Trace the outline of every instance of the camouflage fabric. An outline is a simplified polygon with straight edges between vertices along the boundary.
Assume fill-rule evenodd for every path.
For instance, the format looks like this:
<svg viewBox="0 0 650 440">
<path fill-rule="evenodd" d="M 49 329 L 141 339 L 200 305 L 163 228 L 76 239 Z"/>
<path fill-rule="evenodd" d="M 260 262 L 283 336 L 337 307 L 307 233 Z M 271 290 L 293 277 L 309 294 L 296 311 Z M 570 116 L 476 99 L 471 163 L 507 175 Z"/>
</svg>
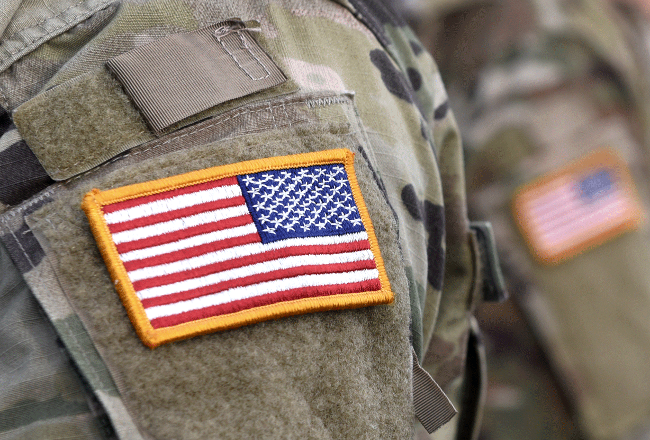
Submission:
<svg viewBox="0 0 650 440">
<path fill-rule="evenodd" d="M 379 1 L 343 0 L 338 2 L 155 0 L 60 0 L 13 0 L 0 5 L 0 103 L 4 109 L 0 123 L 0 238 L 11 259 L 2 257 L 2 301 L 26 303 L 33 311 L 12 319 L 15 305 L 4 307 L 0 317 L 1 363 L 31 366 L 18 376 L 13 369 L 4 375 L 0 395 L 0 438 L 195 438 L 405 438 L 414 435 L 411 401 L 410 346 L 414 347 L 423 364 L 460 409 L 462 414 L 429 438 L 448 439 L 476 429 L 478 409 L 481 382 L 478 371 L 464 372 L 468 343 L 473 340 L 470 317 L 477 300 L 476 258 L 467 221 L 463 164 L 459 135 L 436 65 L 407 26 Z M 150 351 L 139 343 L 113 289 L 80 208 L 80 196 L 92 187 L 128 184 L 234 161 L 321 147 L 335 141 L 355 151 L 368 193 L 377 194 L 372 216 L 381 220 L 377 233 L 392 265 L 391 280 L 399 294 L 394 307 L 298 317 L 176 343 Z M 123 91 L 109 88 L 104 63 L 111 58 L 170 34 L 194 30 L 233 17 L 260 22 L 259 40 L 290 79 L 287 86 L 209 110 L 203 117 L 158 138 L 144 129 L 125 141 L 128 152 L 111 158 L 89 171 L 55 182 L 37 160 L 10 117 L 53 95 L 60 96 L 88 77 L 95 80 L 98 109 L 105 104 L 102 96 Z M 104 130 L 79 132 L 82 120 L 59 124 L 55 129 L 88 140 L 84 148 L 102 149 Z M 117 124 L 125 115 L 105 113 L 106 120 L 89 122 L 129 134 L 129 126 Z M 265 384 L 290 396 L 274 405 L 262 405 L 280 397 L 265 394 Z M 191 405 L 205 393 L 216 399 L 200 411 Z M 372 323 L 384 319 L 387 333 L 369 334 Z M 214 377 L 194 360 L 205 360 L 223 375 Z M 193 370 L 209 378 L 210 382 L 192 383 Z M 67 116 L 55 111 L 43 118 L 58 122 Z M 156 382 L 156 386 L 145 389 L 136 381 L 140 378 Z M 226 391 L 239 399 L 228 402 L 217 398 Z M 239 375 L 228 369 L 228 362 L 241 367 Z M 416 426 L 418 438 L 428 438 L 421 426 Z M 231 357 L 218 358 L 219 349 Z"/>
<path fill-rule="evenodd" d="M 630 29 L 642 29 L 628 24 L 610 3 L 592 0 L 579 2 L 560 1 L 502 2 L 410 2 L 417 29 L 438 61 L 462 132 L 467 159 L 468 200 L 472 217 L 492 221 L 513 297 L 523 310 L 545 350 L 574 409 L 579 425 L 587 438 L 602 439 L 647 438 L 650 421 L 649 373 L 646 367 L 650 330 L 647 319 L 650 293 L 647 265 L 649 246 L 647 223 L 637 229 L 553 267 L 536 262 L 517 228 L 512 212 L 512 196 L 518 187 L 556 170 L 598 148 L 609 147 L 622 157 L 633 174 L 646 216 L 648 211 L 648 145 L 647 52 Z M 638 25 L 643 16 L 637 11 L 630 14 Z"/>
</svg>

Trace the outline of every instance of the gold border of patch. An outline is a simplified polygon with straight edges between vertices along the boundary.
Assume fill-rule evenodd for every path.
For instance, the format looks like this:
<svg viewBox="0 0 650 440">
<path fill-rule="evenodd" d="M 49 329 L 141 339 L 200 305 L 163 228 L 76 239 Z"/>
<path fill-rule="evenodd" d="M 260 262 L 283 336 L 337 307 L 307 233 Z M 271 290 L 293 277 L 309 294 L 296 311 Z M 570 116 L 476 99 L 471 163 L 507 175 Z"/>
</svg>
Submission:
<svg viewBox="0 0 650 440">
<path fill-rule="evenodd" d="M 91 229 L 119 296 L 138 335 L 146 346 L 154 348 L 162 344 L 222 330 L 231 329 L 267 320 L 320 311 L 356 308 L 391 303 L 394 299 L 373 226 L 358 183 L 354 168 L 354 153 L 346 149 L 336 149 L 319 152 L 259 159 L 205 169 L 161 179 L 102 191 L 94 189 L 84 196 L 82 207 L 88 218 Z M 379 274 L 381 290 L 331 295 L 291 300 L 201 319 L 173 326 L 157 329 L 153 328 L 123 264 L 104 217 L 103 206 L 114 203 L 243 174 L 272 170 L 330 164 L 339 163 L 344 165 L 356 205 L 365 228 Z"/>
</svg>

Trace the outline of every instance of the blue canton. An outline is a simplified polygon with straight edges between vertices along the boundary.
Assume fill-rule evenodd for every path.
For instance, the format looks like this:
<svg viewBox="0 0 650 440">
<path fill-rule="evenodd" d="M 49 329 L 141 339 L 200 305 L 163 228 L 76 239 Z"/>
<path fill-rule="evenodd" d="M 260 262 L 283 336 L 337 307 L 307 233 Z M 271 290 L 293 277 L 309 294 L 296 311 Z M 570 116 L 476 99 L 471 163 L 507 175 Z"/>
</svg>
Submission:
<svg viewBox="0 0 650 440">
<path fill-rule="evenodd" d="M 348 179 L 347 172 L 342 164 L 324 165 L 268 171 L 237 176 L 245 199 L 262 240 L 266 243 L 289 238 L 337 235 L 365 231 Z"/>
<path fill-rule="evenodd" d="M 590 174 L 578 182 L 581 197 L 586 201 L 592 201 L 613 189 L 614 185 L 614 177 L 612 174 L 611 170 L 605 169 L 600 170 Z"/>
</svg>

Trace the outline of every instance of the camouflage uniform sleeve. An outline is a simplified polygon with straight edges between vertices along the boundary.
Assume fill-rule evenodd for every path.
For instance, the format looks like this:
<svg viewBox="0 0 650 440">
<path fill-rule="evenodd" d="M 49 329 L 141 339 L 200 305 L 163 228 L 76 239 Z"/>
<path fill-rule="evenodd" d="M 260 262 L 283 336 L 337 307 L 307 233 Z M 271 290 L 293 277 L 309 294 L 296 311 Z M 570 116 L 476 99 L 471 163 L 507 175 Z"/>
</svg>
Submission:
<svg viewBox="0 0 650 440">
<path fill-rule="evenodd" d="M 27 2 L 0 16 L 5 29 L 1 47 L 12 49 L 2 58 L 0 81 L 2 105 L 12 116 L 0 141 L 5 193 L 0 190 L 0 201 L 9 208 L 0 216 L 3 243 L 31 293 L 25 293 L 44 310 L 39 322 L 49 325 L 50 337 L 59 339 L 90 395 L 93 411 L 105 414 L 117 438 L 407 438 L 413 435 L 411 347 L 415 348 L 425 367 L 461 408 L 464 363 L 474 299 L 474 270 L 466 215 L 460 138 L 436 66 L 409 29 L 379 1 L 289 2 L 124 1 L 119 7 L 108 1 L 90 0 L 62 2 L 55 9 L 39 8 L 37 2 Z M 79 204 L 92 187 L 103 191 L 256 159 L 326 151 L 334 147 L 352 150 L 361 195 L 365 199 L 394 297 L 394 304 L 294 316 L 166 344 L 151 351 L 137 338 Z M 123 79 L 105 67 L 105 62 L 171 36 L 193 38 L 209 27 L 240 16 L 247 32 L 288 78 L 282 84 L 210 107 L 156 130 Z M 217 38 L 216 42 L 251 81 L 251 68 L 260 62 L 244 39 L 241 54 Z M 65 423 L 64 416 L 46 412 L 34 419 L 20 420 L 22 430 L 47 420 Z M 453 438 L 455 427 L 448 428 L 435 438 Z M 15 410 L 13 401 L 0 410 L 10 416 Z M 42 25 L 34 27 L 33 17 L 42 17 Z M 24 390 L 23 401 L 32 398 L 30 390 Z"/>
<path fill-rule="evenodd" d="M 391 78 L 387 86 L 393 93 L 400 94 L 417 105 L 421 118 L 421 131 L 435 157 L 440 176 L 443 196 L 442 201 L 413 185 L 403 185 L 400 191 L 401 207 L 407 211 L 410 218 L 425 227 L 427 244 L 427 261 L 426 280 L 419 278 L 415 272 L 411 274 L 411 311 L 413 344 L 423 358 L 423 365 L 443 388 L 454 395 L 455 402 L 461 409 L 462 415 L 432 438 L 473 438 L 477 436 L 486 383 L 482 347 L 472 323 L 472 313 L 480 298 L 482 278 L 477 260 L 480 251 L 474 246 L 467 216 L 464 165 L 461 137 L 438 67 L 409 27 L 400 18 L 379 2 L 370 2 L 384 13 L 376 15 L 374 29 L 381 29 L 378 38 L 403 74 L 381 75 L 384 80 Z M 363 16 L 365 2 L 351 1 L 359 15 Z M 473 359 L 471 365 L 465 365 L 468 355 Z M 424 432 L 419 431 L 419 435 L 428 438 Z M 405 87 L 397 87 L 400 81 Z"/>
</svg>

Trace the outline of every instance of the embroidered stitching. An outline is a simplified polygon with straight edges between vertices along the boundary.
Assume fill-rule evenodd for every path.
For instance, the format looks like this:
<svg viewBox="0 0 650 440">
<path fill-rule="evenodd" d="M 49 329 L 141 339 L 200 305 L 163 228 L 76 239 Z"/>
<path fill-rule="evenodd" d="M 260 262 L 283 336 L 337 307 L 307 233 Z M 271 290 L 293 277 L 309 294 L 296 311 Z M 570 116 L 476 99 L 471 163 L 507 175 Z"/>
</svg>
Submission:
<svg viewBox="0 0 650 440">
<path fill-rule="evenodd" d="M 249 175 L 240 182 L 247 190 L 250 206 L 259 219 L 259 226 L 269 239 L 277 234 L 282 237 L 299 227 L 305 232 L 315 228 L 319 230 L 357 230 L 361 225 L 361 219 L 356 208 L 343 166 L 334 165 L 329 167 L 313 167 L 296 170 L 286 170 L 279 173 L 267 172 Z M 309 193 L 321 193 L 322 199 L 313 199 Z M 300 188 L 297 192 L 296 187 Z"/>
<path fill-rule="evenodd" d="M 321 107 L 338 104 L 342 104 L 347 102 L 348 98 L 340 96 L 335 96 L 331 97 L 328 97 L 315 99 L 306 101 L 306 105 L 310 108 Z"/>
<path fill-rule="evenodd" d="M 12 228 L 11 230 L 11 234 L 16 242 L 20 248 L 23 254 L 27 259 L 29 263 L 33 270 L 35 266 L 32 260 L 24 248 L 13 230 Z M 5 221 L 5 227 L 9 228 L 8 227 L 8 226 Z"/>
<path fill-rule="evenodd" d="M 242 33 L 245 29 L 234 29 L 223 35 L 218 34 L 215 30 L 215 37 L 229 56 L 234 60 L 237 65 L 251 80 L 256 81 L 262 80 L 268 78 L 271 74 L 267 67 L 264 64 L 254 53 L 251 49 Z M 266 75 L 256 78 L 242 65 L 235 55 L 226 45 L 223 40 L 227 36 L 233 33 L 237 34 L 244 48 L 252 58 L 254 58 L 257 62 L 265 71 Z"/>
<path fill-rule="evenodd" d="M 276 119 L 272 109 L 271 106 L 270 102 L 267 104 L 269 104 L 268 109 L 270 114 L 273 121 L 273 127 L 277 129 L 278 127 Z M 277 108 L 278 106 L 274 107 Z"/>
<path fill-rule="evenodd" d="M 388 303 L 393 299 L 372 225 L 354 175 L 353 154 L 347 150 L 330 150 L 321 152 L 254 160 L 196 171 L 181 175 L 104 191 L 95 190 L 87 194 L 82 205 L 112 278 L 139 336 L 151 348 L 170 341 L 294 314 Z"/>
<path fill-rule="evenodd" d="M 3 214 L 3 220 L 8 230 L 9 228 L 8 223 L 6 223 L 6 218 L 12 217 L 18 214 L 22 215 L 24 210 L 35 204 L 39 202 L 50 195 L 59 185 L 55 184 L 53 187 L 49 188 L 44 192 L 35 198 L 23 202 L 23 204 L 13 207 L 12 210 Z"/>
<path fill-rule="evenodd" d="M 282 104 L 282 108 L 286 118 L 289 124 L 289 127 L 292 127 L 292 124 L 291 119 L 288 113 L 284 101 Z"/>
<path fill-rule="evenodd" d="M 17 31 L 5 39 L 5 41 L 11 40 L 19 34 L 25 43 L 15 51 L 11 51 L 3 47 L 6 52 L 13 56 L 25 49 L 36 44 L 41 41 L 46 39 L 64 27 L 71 24 L 67 21 L 59 18 L 85 2 L 85 0 L 80 0 L 79 2 L 60 12 L 59 14 L 48 17 L 28 28 L 24 28 Z M 34 28 L 35 27 L 39 27 L 45 31 L 45 35 L 33 40 L 26 39 L 23 35 L 23 32 L 28 29 Z M 54 18 L 58 18 L 62 20 L 65 24 L 49 32 L 43 25 Z M 93 12 L 87 12 L 75 16 L 74 21 L 88 14 L 92 15 Z"/>
<path fill-rule="evenodd" d="M 184 137 L 189 136 L 222 124 L 228 121 L 242 116 L 248 114 L 260 113 L 266 111 L 271 111 L 276 108 L 282 107 L 288 119 L 288 126 L 291 127 L 292 123 L 286 109 L 286 105 L 293 106 L 304 104 L 313 109 L 318 104 L 309 104 L 315 102 L 323 106 L 327 105 L 344 104 L 348 102 L 350 98 L 342 97 L 333 97 L 331 98 L 320 98 L 315 100 L 291 102 L 289 103 L 284 102 L 271 106 L 270 101 L 268 107 L 255 110 L 247 109 L 227 117 L 207 126 L 199 128 L 171 138 L 160 144 L 155 145 L 144 150 L 128 153 L 115 158 L 92 169 L 84 172 L 68 180 L 71 182 L 115 161 L 123 159 L 130 156 L 144 153 Z M 80 161 L 65 168 L 54 168 L 58 172 L 65 172 L 82 162 Z M 146 133 L 144 130 L 135 134 L 137 135 Z M 274 123 L 274 127 L 279 128 L 275 122 L 275 118 L 273 115 Z"/>
</svg>

